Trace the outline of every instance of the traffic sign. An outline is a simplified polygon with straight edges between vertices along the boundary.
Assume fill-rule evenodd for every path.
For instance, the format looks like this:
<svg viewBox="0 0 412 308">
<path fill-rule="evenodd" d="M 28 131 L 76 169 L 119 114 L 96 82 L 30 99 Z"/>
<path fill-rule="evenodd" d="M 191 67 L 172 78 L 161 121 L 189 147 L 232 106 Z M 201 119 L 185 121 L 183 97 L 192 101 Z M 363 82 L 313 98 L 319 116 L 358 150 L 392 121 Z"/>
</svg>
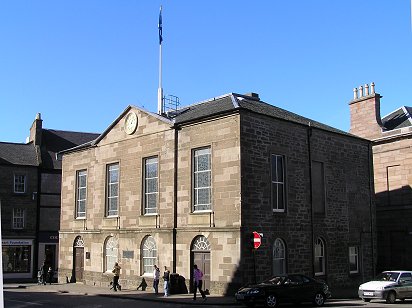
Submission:
<svg viewBox="0 0 412 308">
<path fill-rule="evenodd" d="M 253 234 L 253 245 L 254 249 L 258 249 L 260 247 L 261 243 L 261 236 L 258 232 L 254 231 Z"/>
</svg>

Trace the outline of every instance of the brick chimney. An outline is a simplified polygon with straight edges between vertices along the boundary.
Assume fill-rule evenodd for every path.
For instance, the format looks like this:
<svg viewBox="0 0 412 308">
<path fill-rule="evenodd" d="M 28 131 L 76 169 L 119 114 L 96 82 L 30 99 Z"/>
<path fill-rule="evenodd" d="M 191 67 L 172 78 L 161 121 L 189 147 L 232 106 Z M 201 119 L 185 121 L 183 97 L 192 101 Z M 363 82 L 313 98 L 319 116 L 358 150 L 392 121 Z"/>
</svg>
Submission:
<svg viewBox="0 0 412 308">
<path fill-rule="evenodd" d="M 350 133 L 366 139 L 372 140 L 381 137 L 382 131 L 382 124 L 380 114 L 380 94 L 375 93 L 375 85 L 372 81 L 370 85 L 366 84 L 358 88 L 354 88 L 353 93 L 354 93 L 353 100 L 349 102 L 350 112 Z"/>
<path fill-rule="evenodd" d="M 36 117 L 30 129 L 30 133 L 29 142 L 33 142 L 34 145 L 41 145 L 42 137 L 42 123 L 41 114 L 39 113 L 37 113 Z"/>
</svg>

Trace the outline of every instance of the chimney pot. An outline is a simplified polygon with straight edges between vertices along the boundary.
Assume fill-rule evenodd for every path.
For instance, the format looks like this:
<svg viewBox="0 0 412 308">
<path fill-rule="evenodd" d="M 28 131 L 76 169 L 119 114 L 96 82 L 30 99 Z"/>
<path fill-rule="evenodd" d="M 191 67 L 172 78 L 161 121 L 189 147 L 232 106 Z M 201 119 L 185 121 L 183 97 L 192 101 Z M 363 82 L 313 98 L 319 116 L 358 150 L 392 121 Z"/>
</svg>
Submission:
<svg viewBox="0 0 412 308">
<path fill-rule="evenodd" d="M 371 90 L 371 94 L 374 94 L 375 92 L 375 85 L 373 81 L 370 86 Z"/>
<path fill-rule="evenodd" d="M 364 87 L 365 91 L 365 96 L 368 96 L 369 94 L 369 85 L 367 84 L 366 83 Z"/>
<path fill-rule="evenodd" d="M 358 98 L 358 89 L 355 87 L 353 90 L 353 98 L 354 100 Z"/>
<path fill-rule="evenodd" d="M 363 97 L 363 86 L 361 86 L 363 85 L 359 86 L 359 97 Z"/>
</svg>

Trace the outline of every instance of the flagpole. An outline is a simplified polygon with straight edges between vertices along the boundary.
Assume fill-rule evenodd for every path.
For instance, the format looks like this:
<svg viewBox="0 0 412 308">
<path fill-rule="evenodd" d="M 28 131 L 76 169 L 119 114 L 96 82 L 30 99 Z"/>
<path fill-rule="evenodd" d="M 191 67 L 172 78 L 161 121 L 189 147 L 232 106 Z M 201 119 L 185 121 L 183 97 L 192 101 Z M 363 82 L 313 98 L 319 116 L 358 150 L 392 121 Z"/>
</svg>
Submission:
<svg viewBox="0 0 412 308">
<path fill-rule="evenodd" d="M 162 40 L 163 42 L 162 33 L 162 6 L 160 6 L 159 21 L 158 27 L 159 33 L 159 77 L 158 98 L 158 114 L 163 114 L 163 98 L 162 77 Z"/>
</svg>

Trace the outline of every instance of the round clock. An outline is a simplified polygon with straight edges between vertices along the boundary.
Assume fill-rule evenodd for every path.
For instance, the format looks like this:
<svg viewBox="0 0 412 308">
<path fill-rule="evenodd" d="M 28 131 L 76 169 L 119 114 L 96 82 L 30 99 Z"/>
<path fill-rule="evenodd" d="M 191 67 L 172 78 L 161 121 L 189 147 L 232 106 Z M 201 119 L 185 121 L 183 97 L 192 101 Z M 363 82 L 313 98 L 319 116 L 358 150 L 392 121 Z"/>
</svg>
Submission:
<svg viewBox="0 0 412 308">
<path fill-rule="evenodd" d="M 135 131 L 137 127 L 137 121 L 138 123 L 137 115 L 133 112 L 131 112 L 126 116 L 124 128 L 126 133 L 129 134 L 133 134 Z"/>
</svg>

